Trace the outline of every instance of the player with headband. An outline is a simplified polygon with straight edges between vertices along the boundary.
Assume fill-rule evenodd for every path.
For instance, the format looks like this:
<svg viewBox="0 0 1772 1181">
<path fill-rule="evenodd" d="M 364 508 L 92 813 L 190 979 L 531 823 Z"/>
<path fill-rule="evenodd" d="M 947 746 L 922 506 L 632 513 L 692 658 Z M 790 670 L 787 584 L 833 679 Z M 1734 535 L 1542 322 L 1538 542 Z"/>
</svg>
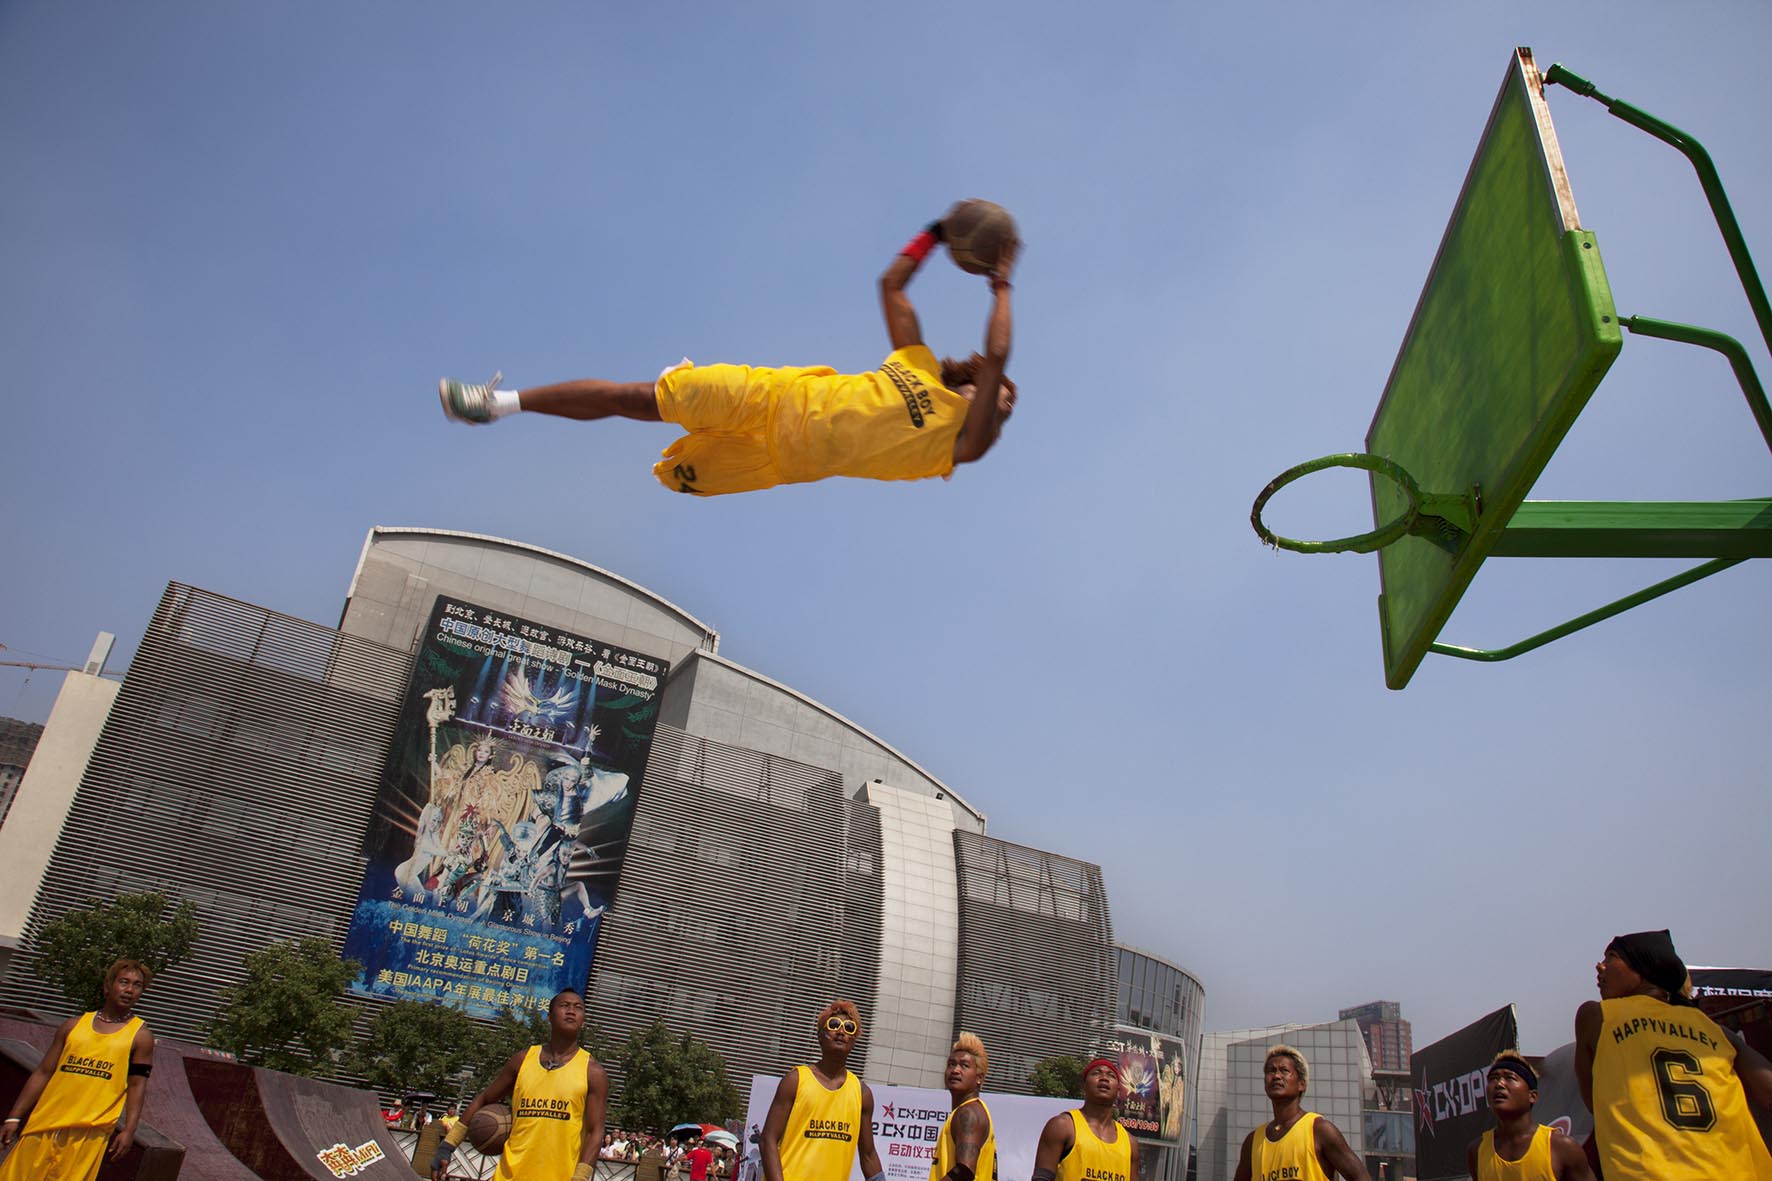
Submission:
<svg viewBox="0 0 1772 1181">
<path fill-rule="evenodd" d="M 1106 1057 L 1096 1057 L 1085 1066 L 1081 1081 L 1083 1107 L 1054 1116 L 1044 1125 L 1036 1149 L 1033 1181 L 1133 1181 L 1139 1175 L 1139 1145 L 1114 1115 L 1114 1105 L 1125 1089 L 1118 1062 Z"/>
<path fill-rule="evenodd" d="M 880 292 L 891 353 L 878 369 L 864 374 L 840 374 L 828 367 L 769 368 L 722 364 L 697 366 L 686 360 L 649 383 L 581 379 L 518 391 L 497 389 L 501 374 L 483 386 L 443 379 L 438 390 L 447 418 L 482 424 L 521 410 L 584 421 L 612 417 L 676 423 L 688 432 L 668 447 L 654 469 L 655 478 L 672 490 L 703 496 L 754 490 L 839 476 L 899 481 L 951 475 L 956 465 L 979 460 L 992 448 L 1015 403 L 1016 385 L 1004 375 L 1012 334 L 1009 276 L 1020 244 L 1011 240 L 989 280 L 993 294 L 982 354 L 938 361 L 923 341 L 920 323 L 905 288 L 944 233 L 939 219 L 909 240 L 880 278 Z"/>
<path fill-rule="evenodd" d="M 1583 1100 L 1594 1114 L 1594 1136 L 1604 1181 L 1682 1181 L 1725 1177 L 1735 1181 L 1772 1181 L 1772 1158 L 1756 1126 L 1750 1103 L 1772 1112 L 1772 1063 L 1695 1008 L 1686 969 L 1666 929 L 1618 936 L 1608 944 L 1595 972 L 1601 1000 L 1584 1002 L 1576 1016 L 1575 1071 Z"/>
<path fill-rule="evenodd" d="M 1337 1127 L 1327 1119 L 1303 1109 L 1302 1099 L 1308 1087 L 1309 1065 L 1303 1053 L 1291 1046 L 1278 1043 L 1267 1051 L 1263 1074 L 1265 1092 L 1273 1107 L 1273 1119 L 1245 1137 L 1234 1181 L 1324 1181 L 1338 1174 L 1349 1181 L 1369 1181 L 1368 1173 Z"/>
<path fill-rule="evenodd" d="M 797 1066 L 781 1079 L 773 1097 L 758 1140 L 763 1181 L 846 1181 L 858 1154 L 864 1181 L 883 1181 L 884 1171 L 872 1134 L 873 1093 L 847 1066 L 848 1058 L 863 1033 L 859 1011 L 851 1001 L 839 999 L 826 1006 L 814 1021 L 821 1055 L 815 1064 Z"/>
<path fill-rule="evenodd" d="M 1581 1146 L 1564 1133 L 1537 1122 L 1532 1115 L 1538 1096 L 1538 1078 L 1532 1066 L 1516 1051 L 1504 1051 L 1495 1057 L 1488 1069 L 1487 1101 L 1496 1121 L 1495 1129 L 1483 1133 L 1467 1150 L 1467 1165 L 1472 1181 L 1594 1181 Z"/>
</svg>

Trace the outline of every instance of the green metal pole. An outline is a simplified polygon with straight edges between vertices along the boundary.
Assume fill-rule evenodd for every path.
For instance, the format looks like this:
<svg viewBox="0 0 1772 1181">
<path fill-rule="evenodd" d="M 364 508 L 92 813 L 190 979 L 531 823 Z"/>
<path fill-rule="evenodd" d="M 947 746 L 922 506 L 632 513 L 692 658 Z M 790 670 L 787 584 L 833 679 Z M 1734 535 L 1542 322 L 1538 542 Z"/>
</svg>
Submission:
<svg viewBox="0 0 1772 1181">
<path fill-rule="evenodd" d="M 1748 356 L 1740 342 L 1723 333 L 1691 325 L 1638 316 L 1620 317 L 1620 325 L 1636 334 L 1705 347 L 1721 353 L 1727 358 L 1746 397 L 1768 447 L 1772 450 L 1772 408 Z"/>
<path fill-rule="evenodd" d="M 1489 650 L 1462 647 L 1435 642 L 1428 647 L 1430 652 L 1474 661 L 1489 662 L 1504 661 L 1533 650 L 1738 564 L 1747 559 L 1725 558 L 1702 564 L 1673 577 L 1505 648 Z"/>
<path fill-rule="evenodd" d="M 1553 64 L 1544 76 L 1546 82 L 1562 85 L 1578 94 L 1602 103 L 1611 114 L 1671 145 L 1686 155 L 1697 173 L 1768 348 L 1772 351 L 1772 305 L 1760 280 L 1716 169 L 1707 151 L 1694 137 L 1632 105 L 1604 94 L 1590 81 L 1568 70 L 1560 64 Z"/>
</svg>

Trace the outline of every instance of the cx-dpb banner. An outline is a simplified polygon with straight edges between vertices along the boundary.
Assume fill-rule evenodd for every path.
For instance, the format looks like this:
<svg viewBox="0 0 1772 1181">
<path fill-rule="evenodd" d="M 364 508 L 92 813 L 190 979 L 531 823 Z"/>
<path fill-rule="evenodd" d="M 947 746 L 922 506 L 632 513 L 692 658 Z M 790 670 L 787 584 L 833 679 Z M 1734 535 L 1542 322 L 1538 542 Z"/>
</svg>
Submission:
<svg viewBox="0 0 1772 1181">
<path fill-rule="evenodd" d="M 651 743 L 669 662 L 460 601 L 439 596 L 419 648 L 388 767 L 365 843 L 368 864 L 343 952 L 364 967 L 352 990 L 360 995 L 449 1003 L 481 1017 L 507 1010 L 540 1012 L 562 987 L 585 987 L 601 918 L 613 896 Z"/>
<path fill-rule="evenodd" d="M 1470 1143 L 1493 1125 L 1486 1100 L 1487 1069 L 1497 1053 L 1518 1048 L 1515 1010 L 1510 1003 L 1429 1046 L 1415 1050 L 1410 1059 L 1416 1121 L 1416 1173 L 1422 1181 L 1468 1177 L 1466 1151 Z"/>
</svg>

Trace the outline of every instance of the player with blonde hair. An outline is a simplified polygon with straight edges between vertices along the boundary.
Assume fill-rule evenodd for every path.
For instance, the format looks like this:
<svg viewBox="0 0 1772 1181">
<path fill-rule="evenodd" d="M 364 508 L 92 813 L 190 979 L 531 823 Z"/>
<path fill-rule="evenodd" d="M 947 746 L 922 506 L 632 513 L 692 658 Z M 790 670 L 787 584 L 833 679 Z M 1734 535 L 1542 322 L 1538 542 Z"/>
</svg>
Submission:
<svg viewBox="0 0 1772 1181">
<path fill-rule="evenodd" d="M 112 962 L 103 979 L 101 1005 L 95 1010 L 67 1020 L 58 1029 L 38 1066 L 28 1077 L 0 1128 L 0 1149 L 13 1147 L 0 1166 L 0 1181 L 88 1181 L 97 1176 L 107 1154 L 114 1161 L 126 1156 L 133 1144 L 153 1063 L 154 1038 L 133 1009 L 153 975 L 147 966 L 130 958 Z"/>
<path fill-rule="evenodd" d="M 944 1082 L 950 1096 L 951 1111 L 939 1134 L 930 1173 L 930 1181 L 994 1181 L 996 1174 L 996 1151 L 993 1120 L 979 1093 L 988 1074 L 989 1057 L 981 1040 L 972 1033 L 962 1032 L 952 1045 L 945 1065 Z"/>
<path fill-rule="evenodd" d="M 1245 1137 L 1234 1181 L 1327 1181 L 1338 1174 L 1349 1181 L 1370 1181 L 1366 1169 L 1334 1123 L 1302 1108 L 1302 1099 L 1308 1088 L 1309 1065 L 1304 1053 L 1289 1045 L 1277 1043 L 1268 1050 L 1264 1064 L 1264 1090 L 1273 1107 L 1273 1120 Z"/>
<path fill-rule="evenodd" d="M 860 1013 L 854 1002 L 838 999 L 821 1010 L 814 1022 L 821 1055 L 815 1064 L 797 1066 L 782 1078 L 772 1099 L 758 1142 L 763 1181 L 846 1181 L 858 1154 L 865 1181 L 883 1181 L 884 1172 L 872 1133 L 873 1093 L 846 1065 L 863 1032 Z"/>
</svg>

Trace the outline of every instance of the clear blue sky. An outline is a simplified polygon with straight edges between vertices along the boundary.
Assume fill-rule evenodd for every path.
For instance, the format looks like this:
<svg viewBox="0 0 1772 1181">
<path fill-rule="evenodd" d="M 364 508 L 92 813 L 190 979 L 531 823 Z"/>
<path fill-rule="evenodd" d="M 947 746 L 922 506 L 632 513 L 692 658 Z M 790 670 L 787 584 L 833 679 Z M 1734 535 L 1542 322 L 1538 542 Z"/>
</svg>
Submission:
<svg viewBox="0 0 1772 1181">
<path fill-rule="evenodd" d="M 1528 1050 L 1561 1044 L 1607 937 L 1667 925 L 1691 962 L 1772 965 L 1765 887 L 1772 563 L 1751 564 L 1506 666 L 1431 660 L 1403 694 L 1382 687 L 1372 558 L 1270 554 L 1246 524 L 1253 494 L 1285 466 L 1359 444 L 1513 46 L 1526 44 L 1701 137 L 1719 162 L 1749 239 L 1772 269 L 1771 8 L 1764 4 L 892 4 L 77 4 L 13 0 L 0 7 L 0 356 L 5 366 L 2 658 L 80 661 L 98 629 L 116 631 L 126 661 L 165 582 L 175 579 L 331 624 L 367 528 L 386 523 L 479 531 L 561 550 L 637 580 L 723 630 L 726 654 L 808 693 L 897 744 L 991 814 L 993 834 L 1099 861 L 1109 879 L 1118 936 L 1188 965 L 1208 987 L 1208 1028 L 1332 1018 L 1339 1005 L 1396 998 L 1426 1043 L 1505 1001 L 1518 1002 Z M 873 281 L 904 238 L 956 198 L 977 194 L 1011 207 L 1026 233 L 1013 361 L 1023 401 L 997 452 L 945 485 L 835 482 L 704 502 L 665 493 L 647 472 L 667 428 L 522 419 L 470 431 L 439 417 L 435 378 L 647 377 L 675 358 L 872 368 L 886 352 Z M 1539 485 L 1541 498 L 1727 498 L 1772 492 L 1772 462 L 1720 361 L 1640 338 L 1624 354 Z M 1562 90 L 1551 97 L 1583 221 L 1598 234 L 1620 310 L 1711 325 L 1738 334 L 1772 372 L 1689 167 L 1673 152 Z M 1491 562 L 1446 637 L 1497 647 L 1666 575 L 1662 563 Z M 939 352 L 975 347 L 987 308 L 983 284 L 938 261 L 912 289 Z M 1273 523 L 1302 535 L 1357 531 L 1368 512 L 1360 479 L 1327 474 L 1276 499 Z M 43 719 L 58 677 L 4 670 L 0 713 Z"/>
</svg>

